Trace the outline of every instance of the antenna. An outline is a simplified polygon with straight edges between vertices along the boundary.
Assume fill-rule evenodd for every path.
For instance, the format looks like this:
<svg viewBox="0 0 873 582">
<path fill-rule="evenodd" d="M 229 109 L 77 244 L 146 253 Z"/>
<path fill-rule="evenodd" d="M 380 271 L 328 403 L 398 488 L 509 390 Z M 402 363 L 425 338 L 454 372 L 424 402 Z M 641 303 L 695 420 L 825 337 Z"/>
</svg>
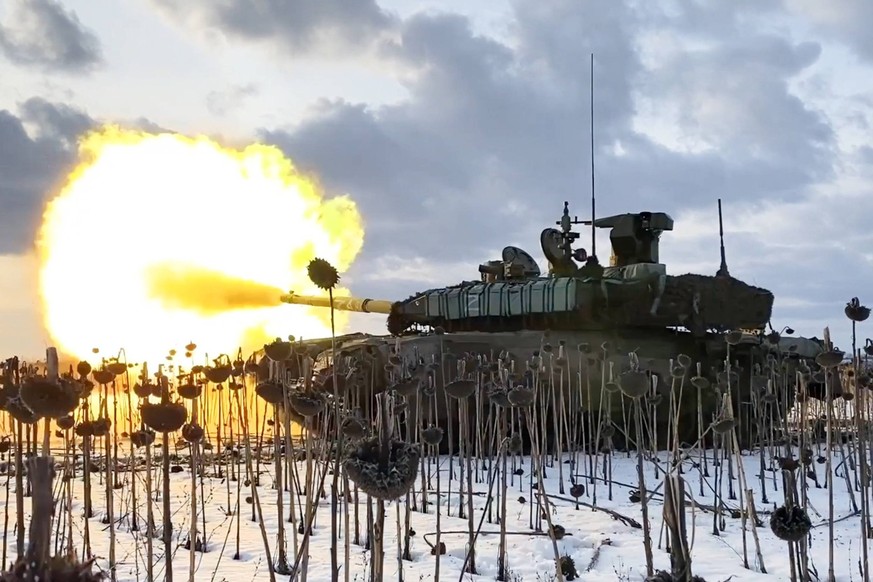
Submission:
<svg viewBox="0 0 873 582">
<path fill-rule="evenodd" d="M 595 161 L 594 138 L 594 53 L 590 53 L 590 136 L 591 158 L 591 237 L 592 241 L 591 254 L 589 258 L 589 263 L 598 264 L 596 252 L 596 225 L 595 227 L 596 211 L 595 182 Z"/>
<path fill-rule="evenodd" d="M 719 233 L 720 243 L 720 253 L 721 261 L 719 269 L 716 275 L 718 277 L 728 277 L 730 276 L 726 262 L 724 239 L 722 205 L 722 201 L 719 197 L 718 202 Z"/>
</svg>

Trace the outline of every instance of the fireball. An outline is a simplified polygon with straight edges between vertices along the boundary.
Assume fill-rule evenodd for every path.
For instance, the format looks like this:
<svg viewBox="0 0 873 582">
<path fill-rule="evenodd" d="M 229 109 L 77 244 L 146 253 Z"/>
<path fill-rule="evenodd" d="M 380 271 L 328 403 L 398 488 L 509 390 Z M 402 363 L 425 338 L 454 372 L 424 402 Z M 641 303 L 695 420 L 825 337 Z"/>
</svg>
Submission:
<svg viewBox="0 0 873 582">
<path fill-rule="evenodd" d="M 171 133 L 155 134 L 109 126 L 86 135 L 79 144 L 79 165 L 72 171 L 61 190 L 46 207 L 37 240 L 40 263 L 40 293 L 46 329 L 56 346 L 68 355 L 84 359 L 97 347 L 106 355 L 123 349 L 132 361 L 163 361 L 169 351 L 194 341 L 198 354 L 208 353 L 210 357 L 257 349 L 275 337 L 322 337 L 330 335 L 329 315 L 315 308 L 278 304 L 279 295 L 288 290 L 317 295 L 321 291 L 308 279 L 306 266 L 313 257 L 323 257 L 342 272 L 351 265 L 363 243 L 363 223 L 354 202 L 345 196 L 326 199 L 314 179 L 304 175 L 277 148 L 257 144 L 235 151 L 205 137 L 193 138 Z"/>
</svg>

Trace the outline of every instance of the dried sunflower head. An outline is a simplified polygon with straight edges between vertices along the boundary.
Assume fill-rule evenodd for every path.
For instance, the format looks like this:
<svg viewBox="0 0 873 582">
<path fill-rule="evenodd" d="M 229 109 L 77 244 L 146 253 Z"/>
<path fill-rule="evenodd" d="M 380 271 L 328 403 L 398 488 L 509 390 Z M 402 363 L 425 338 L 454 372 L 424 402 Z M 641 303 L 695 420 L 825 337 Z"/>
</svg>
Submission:
<svg viewBox="0 0 873 582">
<path fill-rule="evenodd" d="M 818 354 L 815 359 L 817 364 L 821 367 L 827 369 L 836 367 L 842 362 L 844 355 L 842 351 L 830 349 L 832 350 L 825 351 Z"/>
<path fill-rule="evenodd" d="M 631 371 L 620 376 L 619 385 L 622 392 L 628 397 L 634 399 L 640 398 L 646 395 L 651 386 L 649 378 L 645 372 L 637 371 Z"/>
<path fill-rule="evenodd" d="M 794 542 L 799 541 L 806 537 L 812 527 L 811 521 L 807 513 L 801 507 L 795 506 L 790 507 L 783 505 L 774 511 L 770 518 L 770 523 L 771 531 L 780 539 L 785 541 Z"/>
<path fill-rule="evenodd" d="M 58 418 L 69 414 L 78 406 L 79 398 L 77 387 L 73 382 L 63 379 L 54 381 L 39 377 L 32 377 L 25 380 L 20 389 L 20 396 L 23 403 L 28 408 L 36 415 L 42 417 Z"/>
<path fill-rule="evenodd" d="M 187 411 L 183 404 L 170 402 L 155 404 L 147 403 L 142 406 L 141 410 L 142 420 L 145 425 L 157 432 L 174 432 L 182 427 L 187 419 Z"/>
<path fill-rule="evenodd" d="M 258 384 L 255 389 L 258 396 L 265 401 L 272 404 L 277 404 L 284 403 L 285 391 L 283 386 L 277 382 L 273 381 L 265 381 Z"/>
<path fill-rule="evenodd" d="M 366 426 L 363 421 L 357 418 L 349 417 L 344 420 L 342 424 L 342 431 L 345 436 L 355 439 L 363 438 L 366 434 Z"/>
<path fill-rule="evenodd" d="M 848 302 L 844 310 L 847 317 L 854 322 L 861 322 L 865 321 L 869 318 L 871 310 L 868 307 L 861 305 L 859 300 L 856 296 Z"/>
<path fill-rule="evenodd" d="M 185 424 L 182 428 L 183 439 L 190 443 L 200 442 L 204 436 L 204 431 L 202 427 L 194 422 L 190 424 Z"/>
<path fill-rule="evenodd" d="M 337 270 L 326 260 L 319 258 L 314 258 L 309 264 L 307 269 L 310 280 L 318 287 L 325 290 L 336 288 L 340 278 Z"/>
<path fill-rule="evenodd" d="M 307 393 L 297 390 L 289 393 L 288 397 L 291 408 L 297 413 L 304 417 L 312 417 L 321 412 L 325 405 L 325 401 L 321 394 L 315 393 Z"/>
<path fill-rule="evenodd" d="M 432 446 L 435 446 L 440 444 L 443 438 L 443 431 L 440 427 L 436 426 L 431 426 L 421 431 L 422 438 L 425 443 Z"/>
<path fill-rule="evenodd" d="M 344 467 L 350 479 L 354 482 L 366 493 L 374 497 L 388 501 L 399 499 L 412 487 L 417 476 L 420 451 L 417 445 L 395 440 L 388 441 L 387 459 L 383 457 L 382 444 L 377 436 L 361 441 L 356 449 L 350 452 L 344 462 Z"/>
</svg>

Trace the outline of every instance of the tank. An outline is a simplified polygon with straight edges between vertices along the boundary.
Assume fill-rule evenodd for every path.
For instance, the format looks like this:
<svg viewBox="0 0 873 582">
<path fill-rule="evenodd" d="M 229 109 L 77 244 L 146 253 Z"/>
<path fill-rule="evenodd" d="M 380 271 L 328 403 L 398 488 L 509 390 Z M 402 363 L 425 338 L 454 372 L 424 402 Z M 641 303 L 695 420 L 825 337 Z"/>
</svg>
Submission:
<svg viewBox="0 0 873 582">
<path fill-rule="evenodd" d="M 457 378 L 475 379 L 482 387 L 468 403 L 474 415 L 486 415 L 490 395 L 505 385 L 538 383 L 547 387 L 544 406 L 560 412 L 554 433 L 605 421 L 626 422 L 630 403 L 620 390 L 622 376 L 633 368 L 646 373 L 650 381 L 645 403 L 663 445 L 668 434 L 671 409 L 678 411 L 680 439 L 691 444 L 714 422 L 728 391 L 742 444 L 752 443 L 764 417 L 778 427 L 793 402 L 796 372 L 815 367 L 814 358 L 825 348 L 820 340 L 786 337 L 769 328 L 774 294 L 730 276 L 724 260 L 716 275 L 670 274 L 658 255 L 661 235 L 674 229 L 674 219 L 662 212 L 627 213 L 583 222 L 573 217 L 566 201 L 561 219 L 541 232 L 540 245 L 549 265 L 545 274 L 529 253 L 515 246 L 504 247 L 501 258 L 480 264 L 477 279 L 423 291 L 401 301 L 354 298 L 334 298 L 333 309 L 386 314 L 387 336 L 352 335 L 336 338 L 337 351 L 316 348 L 316 372 L 326 379 L 333 365 L 363 397 L 418 377 L 422 386 L 432 386 L 433 396 L 425 389 L 425 404 L 410 407 L 412 427 L 422 414 L 427 422 L 444 422 L 458 415 L 441 388 Z M 576 245 L 581 235 L 572 229 L 579 224 L 609 231 L 612 255 L 609 266 L 602 266 L 595 255 Z M 330 299 L 289 293 L 281 298 L 284 303 L 330 307 Z M 620 425 L 611 444 L 621 446 Z"/>
</svg>

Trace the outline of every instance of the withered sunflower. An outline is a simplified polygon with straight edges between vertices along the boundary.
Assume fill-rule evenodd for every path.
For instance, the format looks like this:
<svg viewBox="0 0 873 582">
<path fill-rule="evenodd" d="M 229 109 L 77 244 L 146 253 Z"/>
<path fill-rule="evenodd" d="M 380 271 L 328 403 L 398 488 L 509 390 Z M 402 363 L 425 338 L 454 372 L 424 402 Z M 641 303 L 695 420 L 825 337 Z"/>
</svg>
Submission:
<svg viewBox="0 0 873 582">
<path fill-rule="evenodd" d="M 336 287 L 340 278 L 337 269 L 324 259 L 318 258 L 314 258 L 309 264 L 307 269 L 309 278 L 315 285 L 324 290 L 332 289 Z"/>
</svg>

